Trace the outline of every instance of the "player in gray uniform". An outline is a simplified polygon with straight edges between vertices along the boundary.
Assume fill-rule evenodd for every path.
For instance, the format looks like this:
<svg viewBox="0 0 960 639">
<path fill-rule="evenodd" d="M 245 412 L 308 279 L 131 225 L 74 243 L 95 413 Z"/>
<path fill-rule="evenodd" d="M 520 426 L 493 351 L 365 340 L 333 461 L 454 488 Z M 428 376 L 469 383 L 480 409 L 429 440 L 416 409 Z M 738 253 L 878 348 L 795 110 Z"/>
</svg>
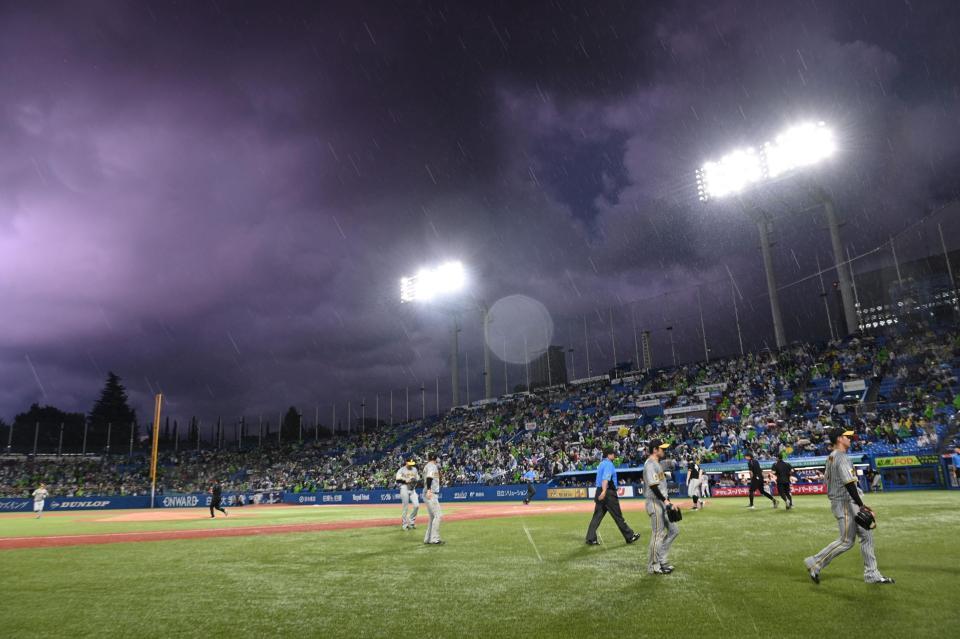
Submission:
<svg viewBox="0 0 960 639">
<path fill-rule="evenodd" d="M 429 515 L 429 520 L 424 539 L 424 544 L 439 545 L 445 544 L 440 537 L 441 510 L 439 500 L 441 485 L 436 453 L 430 452 L 427 457 L 428 461 L 425 467 L 424 474 L 425 485 L 423 496 Z"/>
<path fill-rule="evenodd" d="M 834 448 L 827 461 L 825 476 L 831 509 L 839 525 L 840 537 L 820 551 L 817 555 L 805 558 L 804 562 L 809 575 L 815 583 L 819 583 L 820 571 L 841 554 L 853 548 L 856 536 L 860 538 L 860 546 L 864 567 L 864 579 L 867 583 L 894 584 L 894 579 L 883 576 L 878 570 L 873 545 L 873 532 L 862 528 L 854 521 L 858 511 L 864 507 L 857 484 L 856 473 L 846 454 L 851 444 L 850 437 L 854 435 L 854 431 L 843 428 L 834 428 L 829 433 L 829 438 Z"/>
<path fill-rule="evenodd" d="M 410 459 L 397 471 L 395 479 L 399 487 L 402 509 L 401 517 L 403 530 L 414 529 L 419 508 L 419 499 L 416 490 L 420 477 L 414 460 Z"/>
<path fill-rule="evenodd" d="M 643 474 L 645 505 L 645 510 L 650 517 L 652 533 L 649 546 L 647 570 L 648 574 L 670 574 L 674 569 L 667 560 L 671 545 L 679 533 L 679 529 L 676 523 L 668 521 L 667 508 L 674 508 L 667 495 L 667 484 L 660 462 L 670 444 L 654 439 L 648 443 L 649 456 L 645 462 Z"/>
</svg>

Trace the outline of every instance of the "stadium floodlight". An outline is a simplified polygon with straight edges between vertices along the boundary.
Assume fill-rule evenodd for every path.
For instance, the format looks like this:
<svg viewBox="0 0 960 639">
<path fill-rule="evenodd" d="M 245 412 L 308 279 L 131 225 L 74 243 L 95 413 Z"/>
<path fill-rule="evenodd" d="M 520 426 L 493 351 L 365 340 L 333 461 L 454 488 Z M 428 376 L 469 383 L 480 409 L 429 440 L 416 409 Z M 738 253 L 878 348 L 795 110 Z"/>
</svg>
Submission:
<svg viewBox="0 0 960 639">
<path fill-rule="evenodd" d="M 807 123 L 792 127 L 776 137 L 773 142 L 767 142 L 764 146 L 764 155 L 766 162 L 766 174 L 768 178 L 775 178 L 792 170 L 815 164 L 831 156 L 837 150 L 832 132 L 823 122 L 815 123 Z"/>
<path fill-rule="evenodd" d="M 420 269 L 416 275 L 409 277 L 402 277 L 400 282 L 401 302 L 429 302 L 437 297 L 462 291 L 466 284 L 466 273 L 462 263 L 458 261 L 450 261 L 431 269 Z"/>
<path fill-rule="evenodd" d="M 739 194 L 754 185 L 779 178 L 799 169 L 814 165 L 834 155 L 837 147 L 832 131 L 823 121 L 803 123 L 787 128 L 771 141 L 762 144 L 758 153 L 752 148 L 739 149 L 714 162 L 706 162 L 696 173 L 699 200 L 704 201 Z M 758 225 L 777 348 L 785 347 L 786 343 L 772 263 L 770 236 L 772 220 L 768 214 L 757 208 L 752 213 Z M 849 277 L 842 254 L 838 223 L 831 199 L 820 191 L 830 232 L 848 329 L 851 334 L 856 328 L 856 318 Z"/>
<path fill-rule="evenodd" d="M 769 142 L 764 143 L 759 152 L 752 148 L 739 149 L 715 161 L 706 162 L 696 173 L 699 199 L 705 202 L 711 199 L 724 197 L 740 193 L 752 185 L 776 178 L 797 169 L 813 165 L 833 155 L 837 149 L 832 131 L 823 122 L 798 124 L 787 129 Z"/>
<path fill-rule="evenodd" d="M 737 149 L 716 162 L 706 162 L 697 173 L 699 197 L 703 202 L 711 198 L 717 198 L 741 192 L 749 186 L 763 179 L 763 171 L 760 157 L 753 148 Z"/>
</svg>

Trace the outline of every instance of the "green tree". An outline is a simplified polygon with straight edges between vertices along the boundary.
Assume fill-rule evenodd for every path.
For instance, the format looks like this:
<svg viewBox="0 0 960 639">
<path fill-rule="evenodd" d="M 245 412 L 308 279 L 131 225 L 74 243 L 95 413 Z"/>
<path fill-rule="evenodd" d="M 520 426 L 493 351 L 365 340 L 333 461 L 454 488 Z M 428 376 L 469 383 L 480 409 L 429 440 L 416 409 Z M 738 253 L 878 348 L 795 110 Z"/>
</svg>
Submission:
<svg viewBox="0 0 960 639">
<path fill-rule="evenodd" d="M 108 424 L 112 424 L 114 438 L 124 432 L 128 436 L 130 424 L 134 424 L 134 436 L 137 437 L 139 429 L 135 410 L 130 407 L 126 390 L 118 376 L 109 371 L 105 385 L 88 416 L 89 431 L 88 436 L 88 451 L 93 446 L 103 446 L 106 442 Z"/>
<path fill-rule="evenodd" d="M 12 444 L 13 449 L 25 452 L 32 450 L 36 430 L 38 452 L 56 452 L 59 443 L 60 423 L 64 424 L 63 451 L 80 449 L 82 441 L 84 418 L 83 413 L 68 413 L 52 406 L 41 406 L 34 403 L 27 412 L 16 415 L 13 424 L 14 430 Z M 5 437 L 0 445 L 6 447 Z"/>
<path fill-rule="evenodd" d="M 283 441 L 296 441 L 298 437 L 300 425 L 300 413 L 296 407 L 291 406 L 283 417 L 281 437 Z"/>
</svg>

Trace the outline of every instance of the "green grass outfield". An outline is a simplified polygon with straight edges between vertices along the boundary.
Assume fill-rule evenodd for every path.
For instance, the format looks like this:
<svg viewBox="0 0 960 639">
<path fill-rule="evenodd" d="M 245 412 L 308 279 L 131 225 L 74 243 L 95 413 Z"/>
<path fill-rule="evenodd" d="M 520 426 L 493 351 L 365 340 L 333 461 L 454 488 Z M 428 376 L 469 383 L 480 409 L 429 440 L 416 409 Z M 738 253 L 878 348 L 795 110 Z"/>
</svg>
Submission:
<svg viewBox="0 0 960 639">
<path fill-rule="evenodd" d="M 583 545 L 588 514 L 552 514 L 444 523 L 445 547 L 424 547 L 421 528 L 408 534 L 397 527 L 307 533 L 0 551 L 0 637 L 469 637 L 827 637 L 840 634 L 869 637 L 936 637 L 953 635 L 960 619 L 960 492 L 910 492 L 869 497 L 879 517 L 876 548 L 881 570 L 898 581 L 893 587 L 863 584 L 860 553 L 855 549 L 833 562 L 815 586 L 804 573 L 802 559 L 836 538 L 837 531 L 825 497 L 800 497 L 794 511 L 772 510 L 764 499 L 755 511 L 746 511 L 744 499 L 716 499 L 702 512 L 686 512 L 671 558 L 677 569 L 673 575 L 652 577 L 644 573 L 649 533 L 648 518 L 641 512 L 627 512 L 627 521 L 643 534 L 641 542 L 627 547 L 609 519 L 601 526 L 602 547 Z M 92 512 L 76 516 L 36 520 L 0 516 L 0 536 L 110 531 L 92 527 Z M 295 511 L 281 507 L 272 517 L 314 521 L 358 516 L 355 509 L 303 507 Z"/>
</svg>

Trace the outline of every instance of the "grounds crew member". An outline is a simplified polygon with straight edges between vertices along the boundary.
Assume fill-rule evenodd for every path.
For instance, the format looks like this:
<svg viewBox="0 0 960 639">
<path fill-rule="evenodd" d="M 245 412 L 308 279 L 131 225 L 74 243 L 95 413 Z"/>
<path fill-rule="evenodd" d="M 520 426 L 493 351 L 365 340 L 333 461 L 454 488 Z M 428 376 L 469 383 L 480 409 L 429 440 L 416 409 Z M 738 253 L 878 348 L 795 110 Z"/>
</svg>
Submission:
<svg viewBox="0 0 960 639">
<path fill-rule="evenodd" d="M 413 459 L 409 459 L 398 470 L 395 478 L 399 488 L 402 506 L 401 519 L 401 526 L 403 530 L 414 529 L 419 508 L 419 498 L 416 491 L 420 476 Z"/>
<path fill-rule="evenodd" d="M 670 444 L 655 438 L 648 443 L 649 455 L 644 464 L 643 478 L 644 484 L 645 510 L 650 517 L 652 534 L 649 545 L 647 570 L 648 574 L 670 574 L 675 569 L 668 561 L 669 550 L 679 533 L 679 528 L 676 523 L 669 520 L 666 509 L 676 507 L 669 501 L 666 478 L 660 462 Z"/>
<path fill-rule="evenodd" d="M 428 525 L 424 539 L 424 544 L 441 545 L 445 543 L 440 537 L 440 524 L 442 516 L 439 500 L 439 496 L 441 487 L 439 470 L 436 453 L 432 452 L 427 455 L 428 462 L 425 467 L 424 474 L 425 485 L 423 496 L 429 515 Z"/>
<path fill-rule="evenodd" d="M 36 518 L 39 519 L 44 509 L 45 501 L 49 494 L 44 483 L 40 483 L 38 488 L 34 490 L 32 494 L 34 502 L 33 510 L 36 514 Z"/>
<path fill-rule="evenodd" d="M 754 502 L 754 493 L 755 491 L 771 500 L 774 508 L 778 506 L 776 499 L 764 489 L 764 484 L 763 473 L 759 463 L 754 457 L 753 453 L 748 450 L 744 454 L 748 464 L 748 468 L 750 472 L 749 499 L 749 509 L 755 509 Z"/>
<path fill-rule="evenodd" d="M 619 502 L 617 491 L 617 476 L 616 469 L 612 461 L 615 457 L 615 451 L 611 446 L 603 449 L 605 459 L 600 463 L 597 469 L 596 481 L 595 508 L 586 536 L 586 545 L 598 545 L 597 530 L 605 514 L 609 512 L 628 545 L 634 542 L 640 538 L 624 520 Z"/>
<path fill-rule="evenodd" d="M 526 483 L 527 487 L 527 492 L 523 504 L 528 505 L 535 495 L 536 493 L 535 483 L 537 479 L 537 474 L 532 465 L 530 466 L 522 477 Z"/>
<path fill-rule="evenodd" d="M 893 584 L 895 580 L 884 576 L 878 571 L 873 542 L 873 530 L 860 525 L 858 518 L 873 526 L 873 512 L 862 503 L 856 473 L 847 455 L 854 432 L 841 427 L 832 429 L 829 433 L 829 439 L 834 448 L 826 463 L 825 478 L 832 512 L 839 525 L 840 537 L 815 555 L 804 560 L 805 566 L 811 579 L 819 584 L 821 571 L 829 565 L 837 556 L 853 548 L 855 537 L 859 537 L 861 553 L 864 566 L 864 579 L 866 583 Z"/>
<path fill-rule="evenodd" d="M 704 501 L 702 502 L 699 501 L 702 494 L 702 482 L 706 481 L 706 478 L 700 467 L 699 461 L 696 461 L 688 467 L 687 482 L 687 495 L 692 498 L 694 510 L 702 510 Z"/>
<path fill-rule="evenodd" d="M 777 489 L 780 497 L 786 505 L 787 510 L 791 509 L 793 505 L 791 487 L 791 479 L 793 476 L 793 467 L 785 461 L 786 453 L 782 451 L 773 467 L 773 471 L 776 477 Z"/>
<path fill-rule="evenodd" d="M 222 485 L 216 480 L 212 483 L 210 492 L 211 494 L 210 513 L 210 517 L 214 519 L 215 515 L 214 510 L 220 510 L 225 516 L 229 516 L 227 512 L 221 505 L 222 501 Z"/>
</svg>

